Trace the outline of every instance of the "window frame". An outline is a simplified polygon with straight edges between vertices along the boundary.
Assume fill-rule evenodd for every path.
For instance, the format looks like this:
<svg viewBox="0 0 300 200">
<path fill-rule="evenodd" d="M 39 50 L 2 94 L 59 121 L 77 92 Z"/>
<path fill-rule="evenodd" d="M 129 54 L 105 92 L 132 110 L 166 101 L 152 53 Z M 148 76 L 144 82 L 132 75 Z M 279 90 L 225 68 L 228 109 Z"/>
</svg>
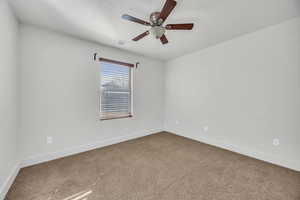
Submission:
<svg viewBox="0 0 300 200">
<path fill-rule="evenodd" d="M 123 62 L 105 58 L 99 58 L 100 66 L 100 121 L 104 121 L 116 119 L 121 119 L 132 118 L 133 116 L 133 72 L 132 68 L 133 69 L 135 65 L 130 63 Z M 102 83 L 101 63 L 103 62 L 110 63 L 124 67 L 128 67 L 129 69 L 129 89 L 130 93 L 129 98 L 129 105 L 130 107 L 128 115 L 112 117 L 103 117 L 101 116 L 102 110 L 102 91 L 101 87 Z"/>
</svg>

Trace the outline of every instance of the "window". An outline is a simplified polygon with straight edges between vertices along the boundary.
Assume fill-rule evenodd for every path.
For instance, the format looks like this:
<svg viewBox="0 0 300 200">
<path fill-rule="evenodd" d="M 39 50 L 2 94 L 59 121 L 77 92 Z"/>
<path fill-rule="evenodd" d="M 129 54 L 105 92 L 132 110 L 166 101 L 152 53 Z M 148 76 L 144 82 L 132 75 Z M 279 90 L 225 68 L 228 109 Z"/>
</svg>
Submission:
<svg viewBox="0 0 300 200">
<path fill-rule="evenodd" d="M 132 73 L 132 68 L 134 65 L 117 61 L 110 60 L 108 59 L 100 58 L 101 72 L 101 111 L 100 116 L 101 120 L 105 120 L 112 119 L 132 117 L 132 79 L 131 81 Z"/>
</svg>

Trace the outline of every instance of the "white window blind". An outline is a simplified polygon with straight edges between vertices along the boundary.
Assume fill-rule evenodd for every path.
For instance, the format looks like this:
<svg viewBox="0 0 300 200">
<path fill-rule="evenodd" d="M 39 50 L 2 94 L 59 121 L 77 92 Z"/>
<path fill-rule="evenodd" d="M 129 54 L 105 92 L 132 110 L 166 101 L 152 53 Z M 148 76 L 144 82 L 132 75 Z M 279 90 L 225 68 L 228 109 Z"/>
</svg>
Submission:
<svg viewBox="0 0 300 200">
<path fill-rule="evenodd" d="M 131 76 L 131 67 L 126 66 L 119 64 L 114 63 L 110 62 L 102 61 L 100 62 L 101 66 L 101 111 L 100 116 L 101 120 L 121 118 L 130 117 L 132 116 L 131 95 L 132 95 Z"/>
</svg>

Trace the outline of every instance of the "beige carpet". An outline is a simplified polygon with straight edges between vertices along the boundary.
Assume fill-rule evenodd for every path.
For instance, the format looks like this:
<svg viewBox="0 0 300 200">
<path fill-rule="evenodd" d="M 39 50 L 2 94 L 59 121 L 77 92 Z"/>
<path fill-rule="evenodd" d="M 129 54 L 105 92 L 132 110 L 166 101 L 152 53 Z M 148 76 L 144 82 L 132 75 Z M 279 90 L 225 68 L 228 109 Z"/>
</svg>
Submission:
<svg viewBox="0 0 300 200">
<path fill-rule="evenodd" d="M 300 200 L 300 173 L 273 165 L 185 138 L 166 133 L 157 134 L 95 150 L 68 157 L 22 169 L 5 200 L 193 200 Z"/>
</svg>

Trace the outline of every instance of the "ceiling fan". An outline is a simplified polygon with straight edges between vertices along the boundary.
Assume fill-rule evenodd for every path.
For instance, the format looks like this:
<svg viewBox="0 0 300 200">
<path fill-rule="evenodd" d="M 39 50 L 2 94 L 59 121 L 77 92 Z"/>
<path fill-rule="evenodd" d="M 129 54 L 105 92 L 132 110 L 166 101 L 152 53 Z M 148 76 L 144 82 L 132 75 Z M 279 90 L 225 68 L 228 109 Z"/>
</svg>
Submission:
<svg viewBox="0 0 300 200">
<path fill-rule="evenodd" d="M 147 26 L 151 26 L 151 29 L 143 33 L 132 39 L 134 41 L 138 41 L 151 33 L 154 37 L 161 40 L 162 44 L 167 44 L 168 40 L 165 35 L 166 30 L 192 30 L 194 25 L 193 23 L 179 24 L 169 24 L 165 26 L 163 26 L 163 25 L 167 18 L 175 7 L 177 3 L 175 0 L 166 0 L 166 2 L 161 12 L 155 12 L 151 13 L 150 18 L 150 22 L 145 21 L 131 16 L 126 14 L 122 15 L 122 18 L 129 21 L 141 24 Z"/>
</svg>

